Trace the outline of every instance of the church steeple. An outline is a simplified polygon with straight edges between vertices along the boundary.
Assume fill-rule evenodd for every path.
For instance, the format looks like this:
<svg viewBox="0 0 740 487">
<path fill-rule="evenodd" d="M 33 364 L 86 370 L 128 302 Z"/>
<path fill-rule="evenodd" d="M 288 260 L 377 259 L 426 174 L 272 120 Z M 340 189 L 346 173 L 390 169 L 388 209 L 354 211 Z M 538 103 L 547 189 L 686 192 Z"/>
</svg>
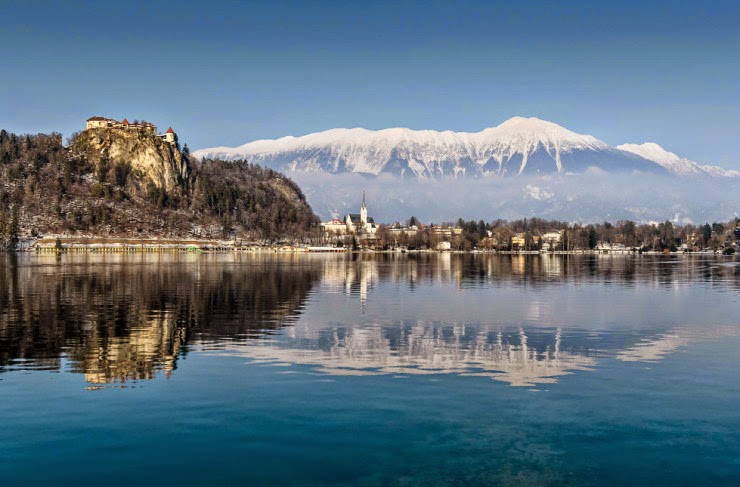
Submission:
<svg viewBox="0 0 740 487">
<path fill-rule="evenodd" d="M 361 213 L 360 212 L 361 217 L 361 221 L 363 225 L 367 224 L 367 209 L 365 199 L 365 193 L 363 190 L 363 196 L 362 200 Z"/>
</svg>

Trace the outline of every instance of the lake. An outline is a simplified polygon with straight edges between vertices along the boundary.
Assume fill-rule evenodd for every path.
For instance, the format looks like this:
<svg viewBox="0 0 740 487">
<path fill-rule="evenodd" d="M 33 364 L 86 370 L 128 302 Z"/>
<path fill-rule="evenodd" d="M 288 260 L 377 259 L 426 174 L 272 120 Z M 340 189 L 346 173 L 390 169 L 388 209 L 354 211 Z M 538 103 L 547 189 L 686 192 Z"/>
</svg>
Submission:
<svg viewBox="0 0 740 487">
<path fill-rule="evenodd" d="M 0 255 L 0 478 L 5 485 L 486 485 L 740 485 L 740 258 L 716 256 L 486 255 L 412 254 L 149 254 Z"/>
</svg>

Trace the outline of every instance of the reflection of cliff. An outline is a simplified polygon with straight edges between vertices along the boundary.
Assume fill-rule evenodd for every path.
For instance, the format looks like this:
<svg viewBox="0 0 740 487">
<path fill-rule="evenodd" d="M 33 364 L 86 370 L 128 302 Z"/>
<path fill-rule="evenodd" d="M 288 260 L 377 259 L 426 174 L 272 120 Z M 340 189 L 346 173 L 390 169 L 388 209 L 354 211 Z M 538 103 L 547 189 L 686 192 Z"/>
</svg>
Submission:
<svg viewBox="0 0 740 487">
<path fill-rule="evenodd" d="M 240 340 L 292 322 L 321 272 L 309 265 L 281 265 L 276 262 L 250 262 L 245 265 L 229 256 L 125 255 L 101 256 L 65 256 L 60 262 L 53 256 L 23 257 L 18 266 L 9 261 L 0 267 L 0 330 L 0 368 L 60 368 L 62 357 L 68 357 L 71 371 L 85 373 L 87 380 L 94 383 L 152 378 L 158 371 L 168 374 L 176 368 L 177 355 L 187 352 L 187 342 L 197 341 Z"/>
<path fill-rule="evenodd" d="M 560 330 L 537 334 L 534 341 L 523 329 L 508 331 L 484 326 L 474 327 L 421 323 L 406 323 L 399 326 L 339 327 L 323 329 L 318 333 L 290 331 L 284 340 L 264 341 L 236 345 L 232 348 L 260 361 L 316 365 L 320 372 L 337 375 L 404 374 L 430 374 L 449 373 L 486 376 L 518 386 L 526 386 L 555 382 L 556 378 L 576 370 L 587 369 L 596 363 L 592 357 L 563 350 Z"/>
<path fill-rule="evenodd" d="M 167 378 L 176 367 L 176 360 L 184 343 L 186 328 L 178 327 L 175 318 L 171 313 L 164 312 L 154 316 L 144 316 L 128 335 L 105 339 L 98 334 L 96 327 L 92 327 L 82 346 L 70 348 L 69 353 L 75 367 L 85 367 L 76 371 L 84 373 L 87 382 L 93 383 L 125 382 L 129 380 L 153 379 L 158 371 L 163 371 Z"/>
<path fill-rule="evenodd" d="M 620 360 L 656 360 L 711 331 L 709 326 L 686 331 L 656 324 L 656 329 L 627 332 L 654 304 L 628 312 L 620 299 L 654 295 L 652 288 L 671 289 L 710 285 L 740 291 L 740 268 L 731 261 L 712 258 L 667 258 L 661 257 L 383 254 L 301 255 L 89 255 L 0 257 L 0 370 L 69 368 L 94 383 L 152 378 L 175 370 L 178 357 L 188 353 L 193 344 L 221 350 L 236 349 L 258 359 L 311 364 L 329 373 L 439 373 L 480 374 L 518 385 L 546 383 L 563 374 L 592 366 L 595 356 L 614 352 Z M 594 303 L 573 296 L 563 283 L 588 283 L 596 287 L 647 288 L 647 292 L 589 294 Z M 589 326 L 589 339 L 577 339 L 572 323 L 604 315 L 609 317 Z M 320 281 L 320 288 L 303 320 L 296 319 Z M 617 316 L 626 329 L 605 329 Z M 556 327 L 568 331 L 562 338 Z"/>
</svg>

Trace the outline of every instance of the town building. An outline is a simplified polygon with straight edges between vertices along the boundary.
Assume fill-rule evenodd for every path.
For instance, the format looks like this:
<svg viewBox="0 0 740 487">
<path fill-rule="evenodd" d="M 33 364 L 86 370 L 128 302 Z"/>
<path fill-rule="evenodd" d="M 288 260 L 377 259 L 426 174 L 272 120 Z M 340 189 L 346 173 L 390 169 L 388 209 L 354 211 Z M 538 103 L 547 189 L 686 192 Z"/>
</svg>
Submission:
<svg viewBox="0 0 740 487">
<path fill-rule="evenodd" d="M 525 237 L 525 233 L 517 233 L 511 237 L 511 244 L 512 248 L 519 249 L 524 247 L 526 243 Z"/>
<path fill-rule="evenodd" d="M 529 239 L 525 233 L 515 233 L 511 238 L 511 245 L 513 250 L 535 250 L 538 246 L 540 242 L 540 236 L 530 236 Z M 528 242 L 531 248 L 527 248 Z"/>
<path fill-rule="evenodd" d="M 443 240 L 448 240 L 452 238 L 452 236 L 457 234 L 453 231 L 457 229 L 450 227 L 444 227 L 441 225 L 432 225 L 431 230 L 432 234 Z"/>
<path fill-rule="evenodd" d="M 334 218 L 329 221 L 321 224 L 321 226 L 326 234 L 335 235 L 347 235 L 347 227 L 346 222 L 337 218 Z"/>
<path fill-rule="evenodd" d="M 393 240 L 398 241 L 404 237 L 415 237 L 419 231 L 419 228 L 415 225 L 408 227 L 403 226 L 398 222 L 397 222 L 388 227 L 388 234 Z"/>
<path fill-rule="evenodd" d="M 550 251 L 562 246 L 562 242 L 563 230 L 553 231 L 545 233 L 541 236 L 542 242 L 542 251 Z"/>
</svg>

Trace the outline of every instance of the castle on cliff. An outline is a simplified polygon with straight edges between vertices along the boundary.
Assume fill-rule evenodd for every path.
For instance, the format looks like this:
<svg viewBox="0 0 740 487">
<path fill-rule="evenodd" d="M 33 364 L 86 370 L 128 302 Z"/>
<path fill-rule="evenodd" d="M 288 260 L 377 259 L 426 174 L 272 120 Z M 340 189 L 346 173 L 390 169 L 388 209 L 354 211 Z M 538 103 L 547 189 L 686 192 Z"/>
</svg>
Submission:
<svg viewBox="0 0 740 487">
<path fill-rule="evenodd" d="M 131 123 L 125 118 L 120 122 L 116 120 L 99 116 L 94 116 L 86 120 L 86 130 L 102 128 L 118 128 L 143 131 L 159 137 L 172 144 L 177 144 L 177 136 L 171 127 L 163 134 L 157 134 L 157 128 L 154 124 L 144 121 Z"/>
</svg>

